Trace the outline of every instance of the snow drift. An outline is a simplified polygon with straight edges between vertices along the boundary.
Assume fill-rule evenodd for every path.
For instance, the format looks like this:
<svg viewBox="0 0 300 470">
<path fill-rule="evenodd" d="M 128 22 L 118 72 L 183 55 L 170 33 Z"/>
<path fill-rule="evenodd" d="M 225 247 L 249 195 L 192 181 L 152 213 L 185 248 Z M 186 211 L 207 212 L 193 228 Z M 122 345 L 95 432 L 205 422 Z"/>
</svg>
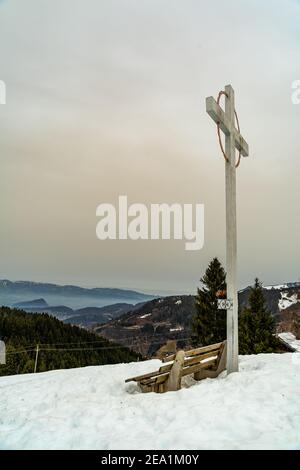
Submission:
<svg viewBox="0 0 300 470">
<path fill-rule="evenodd" d="M 224 373 L 216 379 L 210 379 L 197 383 L 189 379 L 182 390 L 165 394 L 141 394 L 135 383 L 125 384 L 124 380 L 129 377 L 154 370 L 161 364 L 158 360 L 136 363 L 83 368 L 0 378 L 0 448 L 5 449 L 300 449 L 300 353 L 268 354 L 240 357 L 240 372 L 228 376 Z"/>
</svg>

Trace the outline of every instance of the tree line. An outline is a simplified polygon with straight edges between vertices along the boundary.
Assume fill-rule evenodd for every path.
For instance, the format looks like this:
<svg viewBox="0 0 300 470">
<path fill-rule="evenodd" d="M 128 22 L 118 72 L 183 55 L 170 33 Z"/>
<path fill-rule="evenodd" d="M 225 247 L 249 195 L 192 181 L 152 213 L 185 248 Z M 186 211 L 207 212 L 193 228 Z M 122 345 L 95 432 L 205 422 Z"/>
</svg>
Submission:
<svg viewBox="0 0 300 470">
<path fill-rule="evenodd" d="M 226 337 L 226 310 L 218 310 L 218 298 L 226 298 L 226 272 L 218 259 L 214 258 L 210 263 L 204 275 L 200 280 L 202 287 L 197 289 L 197 294 L 195 300 L 195 308 L 196 312 L 192 321 L 192 337 L 194 345 L 203 346 L 223 341 Z M 253 285 L 250 290 L 248 305 L 244 308 L 239 310 L 239 354 L 253 354 L 277 352 L 282 350 L 282 345 L 276 336 L 276 323 L 274 317 L 271 312 L 267 309 L 261 282 L 256 278 Z"/>
<path fill-rule="evenodd" d="M 140 355 L 124 347 L 108 341 L 84 329 L 66 324 L 47 314 L 33 314 L 20 310 L 7 307 L 0 307 L 0 339 L 6 343 L 6 365 L 0 365 L 0 376 L 34 372 L 35 362 L 35 345 L 42 345 L 38 357 L 37 372 L 59 369 L 63 369 L 96 365 L 112 364 L 135 361 L 142 358 Z"/>
</svg>

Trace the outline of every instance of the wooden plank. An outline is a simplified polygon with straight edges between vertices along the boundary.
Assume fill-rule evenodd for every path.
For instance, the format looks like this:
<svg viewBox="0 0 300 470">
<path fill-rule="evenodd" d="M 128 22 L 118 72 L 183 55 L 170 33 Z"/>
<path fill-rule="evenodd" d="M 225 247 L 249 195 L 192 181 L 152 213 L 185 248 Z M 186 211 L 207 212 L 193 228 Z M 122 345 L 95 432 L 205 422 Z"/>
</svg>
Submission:
<svg viewBox="0 0 300 470">
<path fill-rule="evenodd" d="M 167 379 L 169 375 L 170 374 L 163 374 L 165 375 L 161 375 L 154 378 L 150 379 L 141 380 L 141 384 L 144 385 L 157 384 L 164 383 Z"/>
<path fill-rule="evenodd" d="M 162 373 L 169 372 L 171 369 L 173 365 L 173 363 L 169 364 L 168 364 L 160 367 L 159 372 Z"/>
<path fill-rule="evenodd" d="M 222 342 L 218 343 L 216 343 L 212 345 L 210 345 L 203 347 L 191 350 L 186 352 L 186 357 L 191 357 L 196 355 L 203 354 L 207 353 L 211 351 L 218 351 L 222 345 L 224 343 Z"/>
<path fill-rule="evenodd" d="M 182 370 L 181 377 L 195 373 L 203 369 L 211 367 L 213 365 L 215 365 L 216 361 L 217 360 L 213 359 L 206 362 L 194 365 L 190 367 L 185 368 Z"/>
<path fill-rule="evenodd" d="M 154 386 L 143 386 L 140 382 L 139 384 L 141 389 L 143 393 L 146 393 L 155 391 L 154 388 Z"/>
<path fill-rule="evenodd" d="M 216 368 L 218 368 L 220 361 L 222 357 L 223 352 L 226 344 L 226 341 L 224 341 L 221 346 L 220 349 L 219 354 L 217 358 L 216 364 Z"/>
<path fill-rule="evenodd" d="M 134 377 L 130 378 L 125 380 L 125 383 L 132 381 L 136 381 L 136 382 L 153 377 L 155 377 L 161 375 L 163 372 L 156 371 L 154 372 L 149 373 Z"/>
<path fill-rule="evenodd" d="M 184 370 L 187 372 L 183 375 L 193 374 L 195 369 L 189 366 L 200 366 L 200 369 L 207 367 L 209 367 L 217 361 L 217 355 L 215 351 L 211 352 L 207 354 L 189 358 L 185 360 L 184 365 Z M 152 374 L 149 378 L 144 376 L 143 378 L 135 381 L 141 381 L 142 385 L 146 385 L 157 384 L 165 382 L 169 375 L 170 371 L 174 364 L 169 364 L 160 368 L 160 374 L 157 373 L 156 375 Z M 200 362 L 210 358 L 214 358 L 213 361 Z"/>
<path fill-rule="evenodd" d="M 166 375 L 161 375 L 156 378 L 156 384 L 160 384 L 163 383 L 168 379 L 169 375 L 170 374 L 164 374 Z"/>
<path fill-rule="evenodd" d="M 175 391 L 180 390 L 181 386 L 181 373 L 183 369 L 184 365 L 185 356 L 185 352 L 181 350 L 177 352 L 175 361 L 173 363 L 171 370 L 169 374 L 168 380 L 166 385 L 167 391 Z"/>
<path fill-rule="evenodd" d="M 224 342 L 219 342 L 221 343 L 216 343 L 212 345 L 205 346 L 200 348 L 190 350 L 185 352 L 185 356 L 188 357 L 194 356 L 206 353 L 211 351 L 220 349 L 220 348 L 223 343 Z M 165 362 L 169 362 L 175 359 L 176 355 L 177 354 L 173 354 L 171 355 L 166 357 L 162 360 L 165 364 Z"/>
<path fill-rule="evenodd" d="M 164 363 L 174 361 L 176 356 L 176 354 L 172 354 L 172 355 L 164 357 L 163 359 L 162 357 L 162 362 Z"/>
<path fill-rule="evenodd" d="M 150 386 L 155 384 L 156 380 L 157 379 L 147 379 L 139 381 L 139 384 L 142 386 Z"/>
<path fill-rule="evenodd" d="M 195 372 L 186 372 L 190 368 L 186 366 L 199 365 L 201 370 L 203 368 L 201 364 L 206 359 L 217 356 L 218 357 L 214 360 L 218 362 L 225 344 L 225 342 L 223 342 L 203 347 L 190 350 L 184 353 L 186 357 L 184 362 L 185 374 L 183 375 L 187 375 Z M 169 373 L 173 366 L 173 363 L 161 366 L 159 370 L 138 376 L 127 379 L 124 381 L 127 383 L 132 381 L 139 382 L 143 381 L 146 385 L 152 383 L 163 383 L 166 379 L 168 377 Z M 175 359 L 176 355 L 171 355 L 171 356 L 164 358 L 162 362 L 169 362 Z M 211 365 L 211 360 L 202 364 L 208 367 Z M 158 381 L 158 378 L 162 376 L 164 377 Z"/>
<path fill-rule="evenodd" d="M 213 359 L 212 360 L 202 363 L 191 366 L 183 369 L 182 373 L 182 377 L 193 374 L 200 371 L 201 370 L 205 369 L 209 369 L 211 367 L 215 366 L 217 360 Z"/>
<path fill-rule="evenodd" d="M 184 367 L 202 362 L 203 361 L 212 357 L 216 357 L 216 361 L 219 356 L 219 351 L 213 351 L 206 354 L 203 354 L 199 356 L 196 356 L 185 359 L 184 366 Z"/>
</svg>

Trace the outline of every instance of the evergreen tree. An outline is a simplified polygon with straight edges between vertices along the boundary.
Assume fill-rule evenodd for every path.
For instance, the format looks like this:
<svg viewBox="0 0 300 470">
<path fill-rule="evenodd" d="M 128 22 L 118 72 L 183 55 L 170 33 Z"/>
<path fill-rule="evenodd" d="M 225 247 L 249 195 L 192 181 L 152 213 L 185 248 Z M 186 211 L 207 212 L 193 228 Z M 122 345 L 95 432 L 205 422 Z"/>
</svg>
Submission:
<svg viewBox="0 0 300 470">
<path fill-rule="evenodd" d="M 267 309 L 262 287 L 260 282 L 256 277 L 254 286 L 251 289 L 248 302 L 250 304 L 241 312 L 239 322 L 239 350 L 240 354 L 255 354 L 273 352 L 278 348 L 279 344 L 278 340 L 275 336 L 275 320 L 272 314 Z"/>
<path fill-rule="evenodd" d="M 226 293 L 226 274 L 220 262 L 216 257 L 210 263 L 204 275 L 200 281 L 203 285 L 201 289 L 197 288 L 197 294 L 195 300 L 195 308 L 196 312 L 192 321 L 193 343 L 197 346 L 203 346 L 222 341 L 226 339 L 226 310 L 219 310 L 217 304 L 219 291 L 220 292 Z"/>
</svg>

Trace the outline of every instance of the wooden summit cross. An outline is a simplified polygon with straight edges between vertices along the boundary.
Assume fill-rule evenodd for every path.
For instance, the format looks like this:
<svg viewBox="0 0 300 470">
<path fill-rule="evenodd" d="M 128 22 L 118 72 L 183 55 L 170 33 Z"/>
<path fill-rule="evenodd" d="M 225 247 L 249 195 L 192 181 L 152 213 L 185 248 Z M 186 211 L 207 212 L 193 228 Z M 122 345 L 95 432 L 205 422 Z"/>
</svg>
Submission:
<svg viewBox="0 0 300 470">
<path fill-rule="evenodd" d="M 238 302 L 236 268 L 237 248 L 236 198 L 236 169 L 239 165 L 241 156 L 245 157 L 249 155 L 248 145 L 241 135 L 237 116 L 235 109 L 234 91 L 231 85 L 225 86 L 225 91 L 220 92 L 217 102 L 213 97 L 206 98 L 206 111 L 216 123 L 218 128 L 219 141 L 225 161 L 226 203 L 226 261 L 227 283 L 227 300 L 224 301 L 220 300 L 220 308 L 225 307 L 227 311 L 227 373 L 238 372 Z M 225 113 L 222 109 L 219 104 L 222 95 L 225 95 Z M 225 151 L 223 148 L 220 133 L 221 129 L 225 135 Z M 235 157 L 236 149 L 238 150 L 239 156 L 237 164 Z M 237 121 L 237 129 L 235 123 L 235 118 Z"/>
</svg>

